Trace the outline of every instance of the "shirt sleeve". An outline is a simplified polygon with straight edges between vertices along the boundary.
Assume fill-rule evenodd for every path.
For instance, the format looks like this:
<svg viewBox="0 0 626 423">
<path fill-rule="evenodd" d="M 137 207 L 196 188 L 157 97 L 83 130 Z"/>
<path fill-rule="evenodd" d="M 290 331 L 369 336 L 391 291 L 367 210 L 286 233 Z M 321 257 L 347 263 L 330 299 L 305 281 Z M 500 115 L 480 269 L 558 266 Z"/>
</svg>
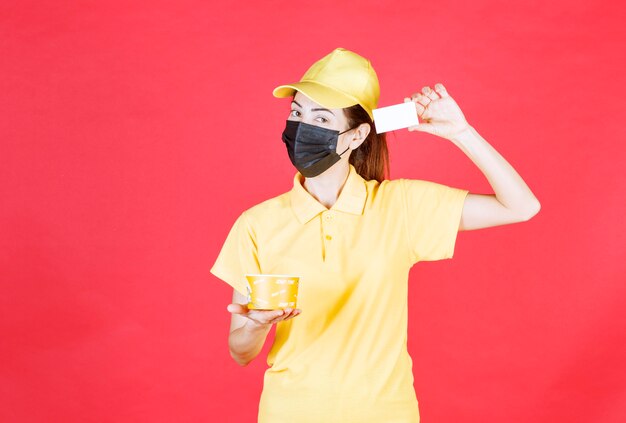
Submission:
<svg viewBox="0 0 626 423">
<path fill-rule="evenodd" d="M 468 190 L 460 189 L 429 181 L 421 180 L 401 179 L 401 184 L 404 197 L 406 224 L 409 242 L 409 254 L 412 265 L 420 261 L 433 261 L 452 258 L 454 253 L 454 249 L 462 214 L 463 206 Z"/>
<path fill-rule="evenodd" d="M 256 235 L 251 225 L 244 212 L 237 218 L 230 231 L 215 262 L 210 271 L 214 275 L 227 283 L 242 294 L 247 296 L 247 282 L 245 276 L 246 273 L 255 274 L 261 273 L 258 258 Z"/>
</svg>

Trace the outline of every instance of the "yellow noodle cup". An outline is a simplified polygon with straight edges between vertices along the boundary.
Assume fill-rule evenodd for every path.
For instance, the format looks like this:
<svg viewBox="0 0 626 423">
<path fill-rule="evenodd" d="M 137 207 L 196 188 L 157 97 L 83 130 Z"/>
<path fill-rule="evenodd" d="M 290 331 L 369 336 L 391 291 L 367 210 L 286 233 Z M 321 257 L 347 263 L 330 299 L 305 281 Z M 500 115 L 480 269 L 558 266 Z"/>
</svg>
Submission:
<svg viewBox="0 0 626 423">
<path fill-rule="evenodd" d="M 289 308 L 296 308 L 299 280 L 299 276 L 289 275 L 263 274 L 246 274 L 248 297 L 248 309 L 269 310 Z"/>
</svg>

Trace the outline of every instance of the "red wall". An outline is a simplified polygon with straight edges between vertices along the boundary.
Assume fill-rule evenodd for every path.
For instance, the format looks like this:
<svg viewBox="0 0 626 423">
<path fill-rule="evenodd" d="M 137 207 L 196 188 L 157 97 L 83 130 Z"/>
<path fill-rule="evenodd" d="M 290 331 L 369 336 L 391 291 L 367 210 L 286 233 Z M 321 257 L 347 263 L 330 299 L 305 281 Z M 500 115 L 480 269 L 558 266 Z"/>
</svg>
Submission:
<svg viewBox="0 0 626 423">
<path fill-rule="evenodd" d="M 280 139 L 289 104 L 270 95 L 275 85 L 298 80 L 310 64 L 338 46 L 353 50 L 372 60 L 382 85 L 381 106 L 394 104 L 426 85 L 443 82 L 470 122 L 519 172 L 543 205 L 539 215 L 525 223 L 459 233 L 454 259 L 416 265 L 411 272 L 409 350 L 414 359 L 415 386 L 423 422 L 626 422 L 625 218 L 624 41 L 624 9 L 619 2 L 513 2 L 475 1 L 399 2 L 392 5 L 377 1 L 343 2 L 324 0 L 313 2 L 274 1 L 241 3 L 235 10 L 204 1 L 88 2 L 26 1 L 1 3 L 0 14 L 0 422 L 146 422 L 255 421 L 268 345 L 251 365 L 242 369 L 230 358 L 227 346 L 232 289 L 208 272 L 234 219 L 243 209 L 290 189 L 294 172 Z M 426 179 L 484 194 L 493 192 L 478 168 L 452 143 L 424 133 L 397 131 L 390 139 L 392 178 Z"/>
</svg>

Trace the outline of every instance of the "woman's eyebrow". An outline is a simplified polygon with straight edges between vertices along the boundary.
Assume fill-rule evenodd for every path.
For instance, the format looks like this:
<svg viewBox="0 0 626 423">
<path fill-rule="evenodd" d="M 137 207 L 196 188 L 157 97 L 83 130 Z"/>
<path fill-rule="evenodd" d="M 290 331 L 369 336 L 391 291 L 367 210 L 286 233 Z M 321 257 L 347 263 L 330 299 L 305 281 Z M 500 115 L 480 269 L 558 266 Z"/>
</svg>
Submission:
<svg viewBox="0 0 626 423">
<path fill-rule="evenodd" d="M 330 113 L 334 115 L 335 114 L 331 111 L 325 108 L 314 108 L 310 110 L 313 111 L 325 111 Z M 292 103 L 294 103 L 301 108 L 302 108 L 302 106 L 294 100 L 292 100 Z"/>
</svg>

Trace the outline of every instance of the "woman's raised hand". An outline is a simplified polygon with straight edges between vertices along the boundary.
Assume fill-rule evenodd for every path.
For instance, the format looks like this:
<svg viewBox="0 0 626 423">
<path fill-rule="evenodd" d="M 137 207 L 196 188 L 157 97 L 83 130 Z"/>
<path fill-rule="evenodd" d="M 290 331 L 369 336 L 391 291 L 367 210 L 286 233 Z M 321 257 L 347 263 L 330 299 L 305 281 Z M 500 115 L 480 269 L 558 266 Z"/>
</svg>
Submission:
<svg viewBox="0 0 626 423">
<path fill-rule="evenodd" d="M 269 325 L 290 319 L 300 314 L 302 310 L 289 308 L 274 310 L 262 310 L 248 309 L 247 305 L 234 303 L 227 306 L 227 310 L 233 314 L 238 314 L 249 319 L 258 326 L 265 326 Z"/>
<path fill-rule="evenodd" d="M 434 135 L 449 139 L 464 131 L 470 127 L 463 113 L 457 103 L 448 93 L 445 87 L 440 82 L 434 85 L 434 90 L 427 86 L 423 87 L 421 93 L 415 93 L 409 98 L 404 98 L 404 102 L 414 101 L 417 113 L 424 122 L 408 128 L 409 131 L 420 131 L 430 133 Z"/>
</svg>

